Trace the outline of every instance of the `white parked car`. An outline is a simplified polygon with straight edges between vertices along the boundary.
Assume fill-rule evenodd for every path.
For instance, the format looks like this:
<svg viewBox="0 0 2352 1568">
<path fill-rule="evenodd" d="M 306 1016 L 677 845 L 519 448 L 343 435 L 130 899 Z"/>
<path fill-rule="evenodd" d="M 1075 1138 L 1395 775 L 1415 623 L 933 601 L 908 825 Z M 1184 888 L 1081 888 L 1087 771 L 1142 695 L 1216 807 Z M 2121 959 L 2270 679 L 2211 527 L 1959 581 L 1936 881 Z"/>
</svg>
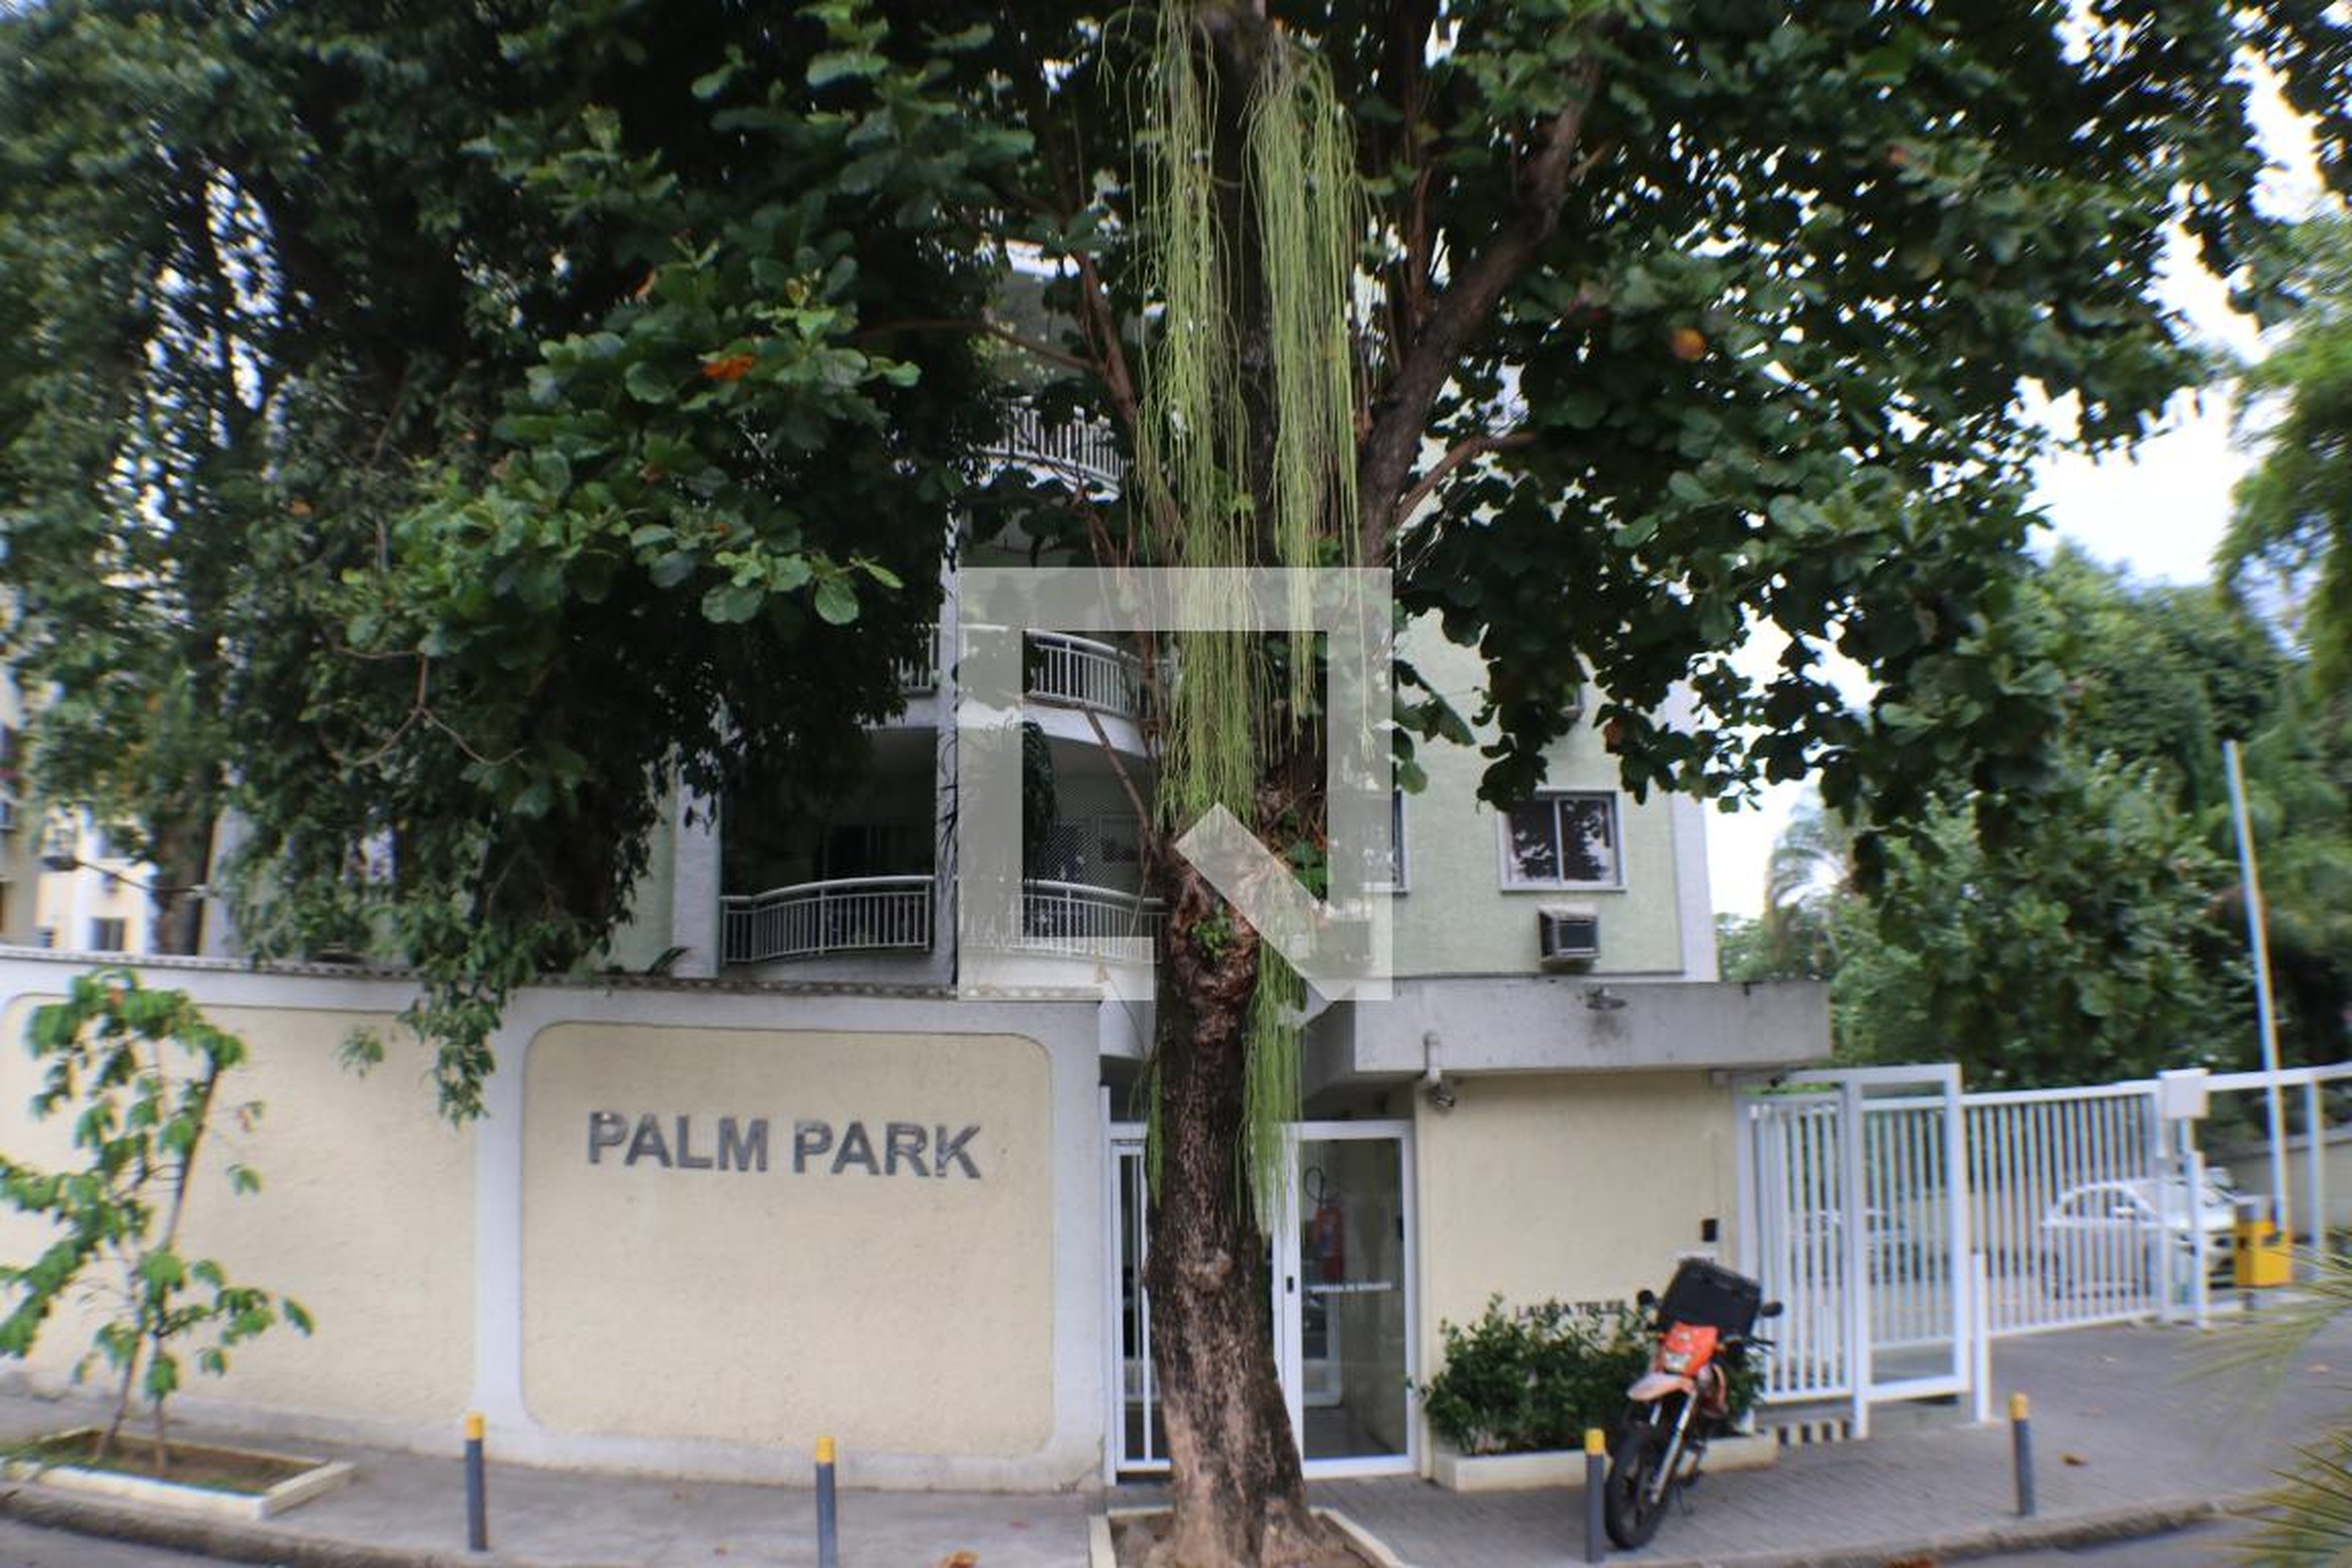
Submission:
<svg viewBox="0 0 2352 1568">
<path fill-rule="evenodd" d="M 2171 1277 L 2186 1280 L 2193 1270 L 2198 1231 L 2203 1233 L 2209 1279 L 2226 1281 L 2231 1268 L 2237 1196 L 2224 1172 L 2208 1172 L 2200 1199 L 2192 1205 L 2186 1178 L 2113 1180 L 2084 1184 L 2065 1191 L 2047 1209 L 2040 1225 L 2043 1282 L 2053 1294 L 2066 1295 L 2086 1290 L 2147 1292 L 2158 1289 L 2160 1237 L 2178 1258 Z"/>
</svg>

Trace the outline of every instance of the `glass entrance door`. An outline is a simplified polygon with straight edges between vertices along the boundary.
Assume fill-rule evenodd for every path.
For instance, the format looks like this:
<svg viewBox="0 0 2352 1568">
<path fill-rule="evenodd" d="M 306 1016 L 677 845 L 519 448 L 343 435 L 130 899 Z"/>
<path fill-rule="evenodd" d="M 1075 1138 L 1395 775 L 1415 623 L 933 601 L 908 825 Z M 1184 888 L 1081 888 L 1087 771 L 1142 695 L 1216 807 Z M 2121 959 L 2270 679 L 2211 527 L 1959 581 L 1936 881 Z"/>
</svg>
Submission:
<svg viewBox="0 0 2352 1568">
<path fill-rule="evenodd" d="M 1410 1470 L 1414 1463 L 1410 1382 L 1416 1371 L 1409 1122 L 1302 1123 L 1294 1135 L 1292 1211 L 1276 1247 L 1276 1312 L 1285 1386 L 1307 1471 L 1318 1476 Z"/>
<path fill-rule="evenodd" d="M 1272 1242 L 1275 1346 L 1290 1414 L 1308 1475 L 1321 1477 L 1408 1472 L 1417 1460 L 1408 1381 L 1418 1376 L 1410 1122 L 1301 1123 L 1291 1136 L 1290 1208 Z M 1108 1477 L 1165 1472 L 1166 1447 L 1150 1345 L 1150 1302 L 1142 1283 L 1149 1247 L 1143 1130 L 1137 1125 L 1111 1125 L 1107 1147 L 1109 1353 Z"/>
</svg>

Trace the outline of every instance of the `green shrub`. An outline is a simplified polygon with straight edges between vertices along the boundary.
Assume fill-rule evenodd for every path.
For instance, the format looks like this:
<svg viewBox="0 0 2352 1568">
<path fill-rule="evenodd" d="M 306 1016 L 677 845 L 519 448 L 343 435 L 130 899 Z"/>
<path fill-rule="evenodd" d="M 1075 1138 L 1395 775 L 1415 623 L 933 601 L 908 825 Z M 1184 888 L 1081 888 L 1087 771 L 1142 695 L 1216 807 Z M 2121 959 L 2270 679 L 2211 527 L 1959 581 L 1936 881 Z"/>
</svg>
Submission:
<svg viewBox="0 0 2352 1568">
<path fill-rule="evenodd" d="M 1465 1327 L 1441 1322 L 1444 1366 L 1422 1390 L 1425 1409 L 1436 1432 L 1464 1455 L 1508 1454 L 1580 1448 L 1588 1427 L 1613 1428 L 1623 1409 L 1626 1387 L 1646 1370 L 1654 1342 L 1640 1312 L 1628 1305 L 1577 1306 L 1550 1300 L 1509 1311 L 1496 1295 L 1476 1321 Z M 1760 1390 L 1761 1373 L 1754 1364 L 1731 1368 L 1730 1396 L 1735 1415 L 1748 1409 Z"/>
<path fill-rule="evenodd" d="M 1613 1426 L 1623 1407 L 1625 1387 L 1646 1368 L 1652 1344 L 1638 1313 L 1627 1307 L 1580 1308 L 1552 1300 L 1508 1311 L 1496 1295 L 1477 1321 L 1467 1326 L 1441 1323 L 1444 1366 L 1422 1390 L 1433 1428 L 1465 1456 L 1580 1448 L 1585 1428 Z"/>
</svg>

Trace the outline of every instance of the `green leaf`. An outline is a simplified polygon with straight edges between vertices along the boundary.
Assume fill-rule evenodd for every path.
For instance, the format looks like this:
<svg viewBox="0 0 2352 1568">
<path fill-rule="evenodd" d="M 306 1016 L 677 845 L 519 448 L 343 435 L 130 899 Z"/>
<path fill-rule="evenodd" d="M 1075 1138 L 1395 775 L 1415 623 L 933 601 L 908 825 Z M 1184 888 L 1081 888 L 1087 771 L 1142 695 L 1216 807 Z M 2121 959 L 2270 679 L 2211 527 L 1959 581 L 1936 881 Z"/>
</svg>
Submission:
<svg viewBox="0 0 2352 1568">
<path fill-rule="evenodd" d="M 631 363 L 624 377 L 624 387 L 634 399 L 648 405 L 669 405 L 677 399 L 675 381 L 648 362 L 640 360 Z"/>
<path fill-rule="evenodd" d="M 859 608 L 856 595 L 845 577 L 829 577 L 819 583 L 814 591 L 814 607 L 820 618 L 831 625 L 845 625 L 856 619 Z"/>
<path fill-rule="evenodd" d="M 806 83 L 813 88 L 821 89 L 845 79 L 865 79 L 878 76 L 888 68 L 883 57 L 869 50 L 847 49 L 822 53 L 812 60 L 805 73 Z"/>
<path fill-rule="evenodd" d="M 701 602 L 701 614 L 705 619 L 719 624 L 738 624 L 749 621 L 759 613 L 766 600 L 767 591 L 761 584 L 730 583 L 713 587 L 706 593 Z"/>
</svg>

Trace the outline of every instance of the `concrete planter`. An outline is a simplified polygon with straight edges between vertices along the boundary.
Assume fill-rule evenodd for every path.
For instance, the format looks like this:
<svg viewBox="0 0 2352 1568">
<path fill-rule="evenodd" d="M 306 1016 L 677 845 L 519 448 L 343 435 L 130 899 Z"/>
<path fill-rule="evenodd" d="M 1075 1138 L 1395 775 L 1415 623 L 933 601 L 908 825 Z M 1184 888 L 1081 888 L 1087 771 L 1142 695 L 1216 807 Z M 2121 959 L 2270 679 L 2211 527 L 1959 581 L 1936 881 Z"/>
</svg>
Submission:
<svg viewBox="0 0 2352 1568">
<path fill-rule="evenodd" d="M 172 1449 L 309 1467 L 258 1491 L 237 1490 L 67 1463 L 7 1462 L 5 1476 L 57 1489 L 233 1520 L 254 1521 L 267 1519 L 347 1483 L 354 1467 L 342 1461 L 318 1461 L 272 1451 L 173 1442 Z M 95 1436 L 96 1428 L 79 1428 L 54 1435 L 58 1440 Z"/>
<path fill-rule="evenodd" d="M 1469 1493 L 1583 1487 L 1586 1472 L 1585 1455 L 1580 1449 L 1489 1456 L 1463 1456 L 1440 1444 L 1433 1454 L 1433 1476 L 1437 1485 L 1457 1492 Z M 1706 1474 L 1767 1468 L 1778 1462 L 1779 1446 L 1770 1439 L 1756 1436 L 1725 1436 L 1711 1443 L 1704 1467 Z"/>
<path fill-rule="evenodd" d="M 1339 1531 L 1360 1553 L 1380 1568 L 1405 1568 L 1403 1563 L 1382 1542 L 1338 1510 L 1316 1509 L 1316 1513 Z M 1089 1521 L 1089 1549 L 1088 1568 L 1118 1568 L 1113 1544 L 1112 1519 L 1144 1517 L 1165 1510 L 1155 1509 L 1112 1510 L 1109 1515 L 1095 1515 Z"/>
</svg>

